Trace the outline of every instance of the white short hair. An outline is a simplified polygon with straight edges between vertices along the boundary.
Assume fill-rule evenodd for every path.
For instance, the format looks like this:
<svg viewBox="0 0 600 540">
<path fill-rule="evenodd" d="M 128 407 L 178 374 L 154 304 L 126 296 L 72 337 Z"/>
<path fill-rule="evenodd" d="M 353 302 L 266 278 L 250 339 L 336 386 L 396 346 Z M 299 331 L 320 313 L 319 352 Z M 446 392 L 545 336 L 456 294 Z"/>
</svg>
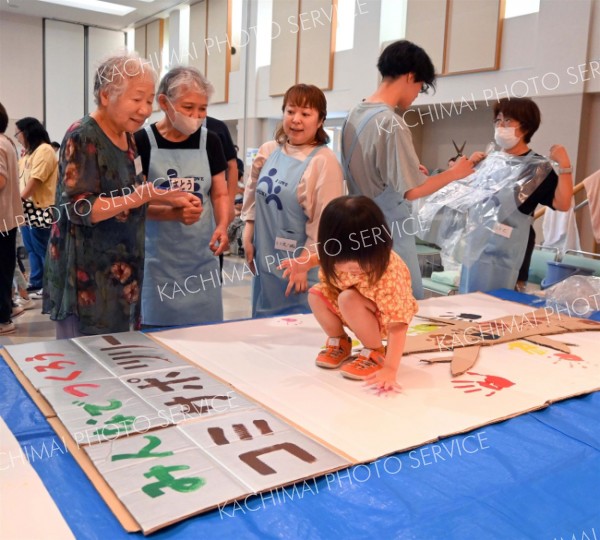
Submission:
<svg viewBox="0 0 600 540">
<path fill-rule="evenodd" d="M 210 99 L 214 91 L 213 85 L 196 68 L 179 66 L 171 69 L 164 76 L 160 82 L 157 93 L 157 97 L 162 94 L 166 95 L 171 100 L 176 101 L 181 95 L 187 91 L 196 91 Z"/>
<path fill-rule="evenodd" d="M 151 61 L 147 60 L 141 58 L 137 52 L 113 55 L 102 61 L 96 70 L 94 80 L 94 86 L 93 91 L 96 104 L 100 106 L 100 93 L 104 90 L 111 98 L 115 98 L 123 93 L 127 85 L 130 80 L 145 74 L 150 74 L 155 84 L 159 76 L 153 66 Z"/>
</svg>

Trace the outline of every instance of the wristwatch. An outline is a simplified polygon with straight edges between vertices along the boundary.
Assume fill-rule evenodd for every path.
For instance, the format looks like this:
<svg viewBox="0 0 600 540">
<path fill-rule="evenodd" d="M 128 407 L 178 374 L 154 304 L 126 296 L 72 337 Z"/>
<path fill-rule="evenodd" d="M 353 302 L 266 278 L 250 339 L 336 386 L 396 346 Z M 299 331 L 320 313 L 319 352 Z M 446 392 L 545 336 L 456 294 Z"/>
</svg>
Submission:
<svg viewBox="0 0 600 540">
<path fill-rule="evenodd" d="M 572 167 L 568 167 L 564 168 L 558 167 L 556 170 L 557 174 L 559 175 L 564 174 L 568 174 L 572 173 Z"/>
</svg>

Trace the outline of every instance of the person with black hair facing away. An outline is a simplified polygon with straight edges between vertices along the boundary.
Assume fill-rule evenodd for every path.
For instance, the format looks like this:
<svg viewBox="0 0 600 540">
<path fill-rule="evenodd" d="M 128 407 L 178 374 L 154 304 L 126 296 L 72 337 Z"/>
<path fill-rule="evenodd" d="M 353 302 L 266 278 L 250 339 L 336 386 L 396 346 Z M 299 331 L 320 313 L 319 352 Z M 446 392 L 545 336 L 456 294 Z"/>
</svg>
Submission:
<svg viewBox="0 0 600 540">
<path fill-rule="evenodd" d="M 35 293 L 43 288 L 44 267 L 46 252 L 50 235 L 51 215 L 47 215 L 48 219 L 43 218 L 47 209 L 54 205 L 58 173 L 58 162 L 48 134 L 43 125 L 35 118 L 27 117 L 16 121 L 17 130 L 15 137 L 25 150 L 25 154 L 19 161 L 19 172 L 21 195 L 26 207 L 28 203 L 34 206 L 26 216 L 26 224 L 20 228 L 24 244 L 29 254 L 30 272 L 28 291 Z M 40 293 L 35 297 L 42 297 Z"/>
<path fill-rule="evenodd" d="M 238 182 L 243 180 L 244 174 L 244 170 L 245 168 L 243 160 L 239 158 L 238 154 L 239 152 L 239 148 L 237 145 L 233 145 L 236 151 L 236 157 L 238 176 Z"/>
<path fill-rule="evenodd" d="M 227 125 L 223 121 L 207 115 L 204 120 L 203 124 L 209 132 L 216 134 L 220 140 L 227 164 L 225 176 L 229 198 L 228 217 L 228 221 L 227 225 L 231 224 L 235 217 L 234 202 L 235 196 L 238 190 L 237 185 L 239 175 L 237 155 L 237 151 Z M 225 249 L 219 256 L 219 268 L 222 277 L 222 273 L 224 262 L 224 254 L 229 254 L 229 249 Z"/>
<path fill-rule="evenodd" d="M 315 365 L 328 369 L 340 368 L 341 374 L 346 378 L 365 381 L 379 393 L 400 391 L 397 375 L 404 348 L 408 326 L 418 307 L 411 290 L 411 278 L 407 266 L 392 249 L 392 237 L 381 233 L 387 226 L 382 211 L 374 201 L 365 196 L 342 196 L 331 201 L 322 212 L 318 234 L 318 252 L 307 259 L 304 255 L 283 261 L 280 267 L 284 269 L 284 277 L 290 278 L 289 295 L 296 275 L 315 266 L 320 266 L 319 283 L 309 289 L 309 303 L 313 314 L 328 337 L 325 348 L 318 353 Z M 352 330 L 364 346 L 357 356 L 352 356 L 352 342 L 346 331 L 346 327 Z M 362 245 L 359 239 L 371 238 Z M 387 339 L 387 347 L 383 346 L 382 339 Z"/>
<path fill-rule="evenodd" d="M 228 193 L 230 198 L 229 217 L 230 223 L 235 215 L 233 209 L 235 196 L 237 192 L 237 182 L 239 177 L 237 151 L 229 130 L 225 122 L 210 116 L 206 116 L 203 123 L 207 130 L 217 135 L 220 140 L 227 164 L 227 168 L 225 176 L 227 185 Z"/>
<path fill-rule="evenodd" d="M 407 110 L 420 93 L 424 93 L 435 84 L 435 69 L 427 53 L 420 47 L 406 40 L 391 43 L 380 55 L 377 66 L 382 78 L 376 92 L 351 110 L 343 128 L 342 137 L 342 160 L 350 194 L 368 196 L 379 205 L 393 231 L 394 250 L 404 261 L 410 270 L 413 293 L 417 299 L 423 298 L 424 294 L 416 250 L 415 237 L 419 232 L 411 215 L 409 201 L 428 196 L 453 181 L 467 176 L 473 172 L 473 163 L 463 156 L 448 170 L 436 175 L 427 177 L 419 169 L 420 164 L 413 145 L 410 131 L 400 112 Z"/>
<path fill-rule="evenodd" d="M 58 161 L 59 157 L 59 154 L 61 146 L 60 143 L 57 142 L 52 140 L 51 145 L 55 152 Z"/>
<path fill-rule="evenodd" d="M 15 326 L 11 319 L 12 311 L 12 284 L 16 261 L 16 238 L 19 221 L 23 221 L 23 211 L 19 194 L 18 177 L 17 152 L 15 145 L 5 134 L 8 123 L 8 116 L 4 107 L 0 102 L 0 255 L 0 335 L 15 332 Z"/>
</svg>

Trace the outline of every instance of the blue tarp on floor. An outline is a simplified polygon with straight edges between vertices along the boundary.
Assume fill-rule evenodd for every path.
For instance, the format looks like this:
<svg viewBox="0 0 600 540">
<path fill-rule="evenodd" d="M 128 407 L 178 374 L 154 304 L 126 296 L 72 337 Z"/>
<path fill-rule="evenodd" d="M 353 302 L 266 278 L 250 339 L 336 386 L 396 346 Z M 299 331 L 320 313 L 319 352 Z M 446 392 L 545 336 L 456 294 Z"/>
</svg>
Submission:
<svg viewBox="0 0 600 540">
<path fill-rule="evenodd" d="M 480 539 L 600 540 L 600 392 L 554 404 L 548 408 L 400 454 L 267 493 L 185 521 L 153 534 L 151 538 L 256 539 L 360 539 L 364 538 L 431 539 Z M 17 438 L 32 465 L 39 475 L 77 538 L 85 540 L 142 537 L 141 533 L 128 536 L 5 363 L 0 361 L 0 413 Z M 14 456 L 15 466 L 25 457 Z"/>
</svg>

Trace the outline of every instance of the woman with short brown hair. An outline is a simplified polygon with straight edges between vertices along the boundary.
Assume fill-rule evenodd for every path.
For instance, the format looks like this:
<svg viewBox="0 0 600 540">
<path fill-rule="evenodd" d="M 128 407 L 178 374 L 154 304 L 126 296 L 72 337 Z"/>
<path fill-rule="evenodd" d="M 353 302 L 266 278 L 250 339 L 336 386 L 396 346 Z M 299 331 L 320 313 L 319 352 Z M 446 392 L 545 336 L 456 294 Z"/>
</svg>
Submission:
<svg viewBox="0 0 600 540">
<path fill-rule="evenodd" d="M 307 289 L 318 281 L 317 271 L 300 274 L 290 286 L 276 267 L 283 259 L 309 251 L 316 252 L 318 227 L 322 209 L 333 199 L 343 194 L 343 175 L 341 167 L 333 152 L 325 145 L 330 141 L 323 127 L 327 111 L 326 99 L 322 91 L 313 85 L 299 84 L 288 89 L 283 100 L 283 120 L 276 132 L 275 139 L 262 145 L 253 163 L 250 177 L 245 190 L 242 218 L 245 222 L 244 234 L 244 249 L 247 262 L 256 269 L 253 285 L 252 317 L 262 317 L 284 314 L 309 312 Z M 288 295 L 293 289 L 296 294 Z"/>
</svg>

